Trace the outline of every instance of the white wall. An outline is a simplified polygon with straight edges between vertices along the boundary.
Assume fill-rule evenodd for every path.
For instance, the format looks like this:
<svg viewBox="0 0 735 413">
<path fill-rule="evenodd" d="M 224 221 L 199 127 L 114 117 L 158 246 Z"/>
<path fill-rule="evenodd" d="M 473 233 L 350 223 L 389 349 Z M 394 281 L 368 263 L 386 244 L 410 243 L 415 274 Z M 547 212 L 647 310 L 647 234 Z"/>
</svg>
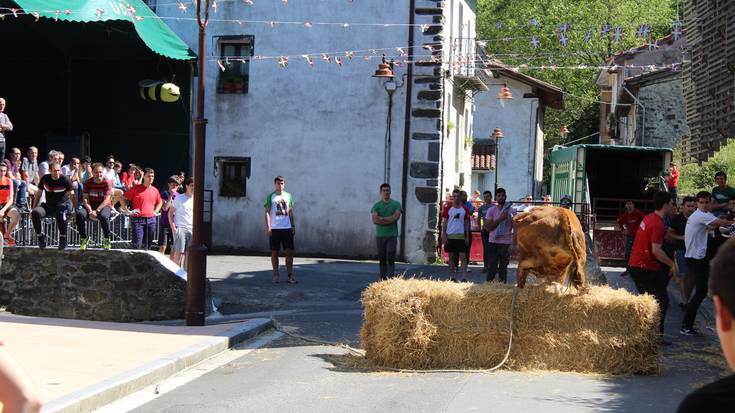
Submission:
<svg viewBox="0 0 735 413">
<path fill-rule="evenodd" d="M 516 200 L 534 191 L 534 180 L 536 181 L 534 197 L 540 196 L 543 159 L 543 134 L 538 123 L 537 114 L 539 102 L 538 98 L 523 98 L 524 94 L 531 92 L 531 86 L 503 77 L 495 79 L 490 83 L 506 83 L 513 93 L 513 99 L 504 102 L 496 98 L 500 86 L 491 84 L 489 91 L 478 94 L 475 99 L 476 106 L 474 132 L 475 140 L 479 142 L 490 141 L 491 134 L 496 127 L 501 128 L 505 137 L 500 141 L 498 151 L 498 187 L 506 188 L 508 200 Z M 485 188 L 480 189 L 493 191 L 495 172 L 491 171 L 485 175 Z"/>
<path fill-rule="evenodd" d="M 453 82 L 445 82 L 443 133 L 442 154 L 444 162 L 443 185 L 441 191 L 442 198 L 446 190 L 451 190 L 460 184 L 460 174 L 464 174 L 464 189 L 469 191 L 471 187 L 471 145 L 465 145 L 465 137 L 473 135 L 475 106 L 471 98 L 466 95 L 462 90 L 455 89 Z M 445 31 L 445 41 L 444 48 L 447 57 L 452 63 L 458 58 L 460 53 L 465 56 L 474 56 L 474 42 L 466 40 L 475 38 L 476 16 L 472 7 L 462 0 L 446 0 L 444 17 L 450 26 Z M 463 67 L 458 68 L 451 64 L 445 68 L 452 74 L 468 74 L 467 69 Z M 450 121 L 455 126 L 450 132 L 447 128 Z M 459 48 L 454 47 L 459 43 Z"/>
<path fill-rule="evenodd" d="M 383 179 L 384 136 L 387 107 L 387 95 L 379 80 L 371 77 L 380 62 L 378 58 L 368 61 L 358 58 L 348 61 L 344 56 L 345 50 L 389 48 L 387 55 L 396 55 L 395 47 L 408 45 L 407 27 L 351 26 L 347 28 L 315 25 L 310 30 L 302 25 L 237 24 L 211 21 L 207 33 L 207 60 L 215 59 L 218 52 L 213 35 L 254 35 L 254 54 L 264 56 L 297 55 L 308 53 L 327 52 L 344 57 L 343 67 L 315 58 L 315 67 L 310 68 L 304 58 L 291 57 L 288 68 L 279 68 L 275 60 L 251 61 L 249 94 L 216 94 L 217 64 L 208 60 L 206 68 L 206 115 L 208 119 L 206 159 L 206 188 L 214 190 L 213 242 L 215 246 L 254 250 L 268 250 L 264 227 L 264 198 L 273 188 L 273 177 L 280 174 L 286 177 L 286 190 L 294 194 L 297 226 L 296 247 L 302 253 L 319 253 L 335 255 L 374 255 L 374 229 L 369 217 L 372 204 L 379 199 L 378 188 Z M 388 1 L 352 2 L 329 0 L 317 2 L 290 2 L 286 7 L 279 1 L 256 1 L 252 7 L 240 2 L 221 2 L 213 19 L 352 22 L 408 22 L 408 1 Z M 218 196 L 218 178 L 213 175 L 215 156 L 245 156 L 253 158 L 246 198 L 223 198 Z M 394 94 L 391 182 L 395 199 L 400 199 L 405 97 L 405 86 Z M 196 51 L 197 29 L 194 21 L 165 21 Z M 176 6 L 159 6 L 158 14 L 162 16 L 183 16 Z M 398 74 L 405 73 L 405 67 L 396 69 Z M 186 16 L 193 17 L 191 9 Z"/>
</svg>

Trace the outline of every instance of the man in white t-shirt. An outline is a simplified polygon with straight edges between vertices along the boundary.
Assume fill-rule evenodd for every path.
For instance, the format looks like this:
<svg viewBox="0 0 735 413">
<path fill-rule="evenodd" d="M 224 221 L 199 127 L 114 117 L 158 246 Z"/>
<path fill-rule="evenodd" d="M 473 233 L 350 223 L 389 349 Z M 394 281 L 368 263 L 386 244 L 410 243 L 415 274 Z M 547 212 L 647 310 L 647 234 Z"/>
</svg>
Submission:
<svg viewBox="0 0 735 413">
<path fill-rule="evenodd" d="M 733 221 L 718 218 L 710 212 L 711 208 L 711 194 L 706 191 L 702 191 L 697 194 L 697 210 L 688 218 L 685 230 L 685 255 L 690 273 L 694 275 L 696 286 L 696 292 L 687 305 L 685 315 L 680 333 L 687 336 L 697 336 L 701 334 L 693 327 L 699 306 L 706 296 L 708 291 L 709 263 L 712 254 L 708 254 L 708 242 L 709 234 L 721 226 L 733 225 Z"/>
<path fill-rule="evenodd" d="M 293 284 L 298 282 L 295 278 L 293 272 L 293 257 L 295 226 L 293 207 L 293 199 L 292 195 L 284 190 L 285 186 L 285 179 L 279 175 L 274 180 L 275 190 L 267 196 L 264 206 L 265 210 L 265 215 L 266 231 L 269 238 L 271 253 L 271 261 L 273 273 L 273 282 L 278 284 L 280 279 L 279 269 L 279 253 L 281 245 L 285 251 L 287 272 L 288 276 L 287 282 Z"/>
<path fill-rule="evenodd" d="M 193 199 L 194 181 L 191 177 L 186 179 L 185 184 L 185 193 L 177 196 L 169 207 L 168 212 L 169 223 L 173 238 L 173 242 L 171 250 L 171 258 L 177 265 L 181 265 L 181 261 L 183 257 L 183 268 L 187 271 L 186 252 L 191 243 L 193 224 Z"/>
</svg>

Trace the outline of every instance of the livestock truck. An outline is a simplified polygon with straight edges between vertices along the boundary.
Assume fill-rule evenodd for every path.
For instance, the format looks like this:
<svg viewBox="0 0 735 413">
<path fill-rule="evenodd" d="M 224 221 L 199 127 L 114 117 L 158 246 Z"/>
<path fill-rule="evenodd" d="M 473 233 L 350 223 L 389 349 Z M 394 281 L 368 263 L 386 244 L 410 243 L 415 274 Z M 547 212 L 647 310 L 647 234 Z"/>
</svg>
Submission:
<svg viewBox="0 0 735 413">
<path fill-rule="evenodd" d="M 659 188 L 662 176 L 672 159 L 673 153 L 669 148 L 606 145 L 598 144 L 582 144 L 571 146 L 555 146 L 549 156 L 551 169 L 550 184 L 550 192 L 555 202 L 571 201 L 574 209 L 583 222 L 593 240 L 597 255 L 601 260 L 622 262 L 624 253 L 624 235 L 619 229 L 617 220 L 624 210 L 624 205 L 627 200 L 633 200 L 637 208 L 646 213 L 651 212 L 653 190 Z"/>
</svg>

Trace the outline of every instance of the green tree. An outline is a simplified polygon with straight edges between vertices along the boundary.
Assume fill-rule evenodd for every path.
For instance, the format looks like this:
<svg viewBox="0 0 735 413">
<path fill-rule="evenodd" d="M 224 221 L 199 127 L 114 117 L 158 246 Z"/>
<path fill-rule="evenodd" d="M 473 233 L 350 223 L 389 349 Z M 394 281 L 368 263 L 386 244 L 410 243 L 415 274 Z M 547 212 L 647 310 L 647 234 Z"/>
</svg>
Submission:
<svg viewBox="0 0 735 413">
<path fill-rule="evenodd" d="M 689 163 L 681 167 L 678 192 L 681 196 L 686 195 L 694 195 L 700 191 L 711 191 L 716 185 L 714 181 L 714 175 L 719 171 L 725 172 L 728 176 L 730 183 L 735 176 L 735 140 L 730 140 L 726 145 L 721 147 L 719 151 L 707 161 L 701 164 L 693 163 Z"/>
<path fill-rule="evenodd" d="M 638 25 L 648 25 L 651 29 L 651 38 L 656 39 L 668 34 L 676 17 L 676 0 L 478 0 L 477 37 L 486 42 L 485 50 L 492 57 L 510 65 L 526 65 L 530 67 L 551 66 L 563 67 L 585 65 L 592 67 L 602 66 L 607 58 L 621 51 L 644 44 L 647 40 L 634 36 Z M 547 110 L 544 120 L 548 147 L 583 137 L 599 131 L 599 90 L 594 83 L 600 71 L 596 69 L 579 70 L 553 69 L 540 70 L 528 68 L 524 73 L 557 86 L 566 93 L 564 111 Z M 569 24 L 567 47 L 561 45 L 559 26 L 565 23 Z M 622 42 L 614 42 L 612 28 L 620 26 L 623 30 Z M 571 132 L 564 141 L 559 132 L 562 125 L 568 125 Z M 531 39 L 534 34 L 538 37 L 541 45 L 537 48 L 531 47 Z M 607 24 L 611 29 L 607 35 L 601 36 L 601 28 Z M 537 28 L 531 24 L 533 18 L 542 26 Z M 592 29 L 590 41 L 585 43 L 585 38 Z"/>
</svg>

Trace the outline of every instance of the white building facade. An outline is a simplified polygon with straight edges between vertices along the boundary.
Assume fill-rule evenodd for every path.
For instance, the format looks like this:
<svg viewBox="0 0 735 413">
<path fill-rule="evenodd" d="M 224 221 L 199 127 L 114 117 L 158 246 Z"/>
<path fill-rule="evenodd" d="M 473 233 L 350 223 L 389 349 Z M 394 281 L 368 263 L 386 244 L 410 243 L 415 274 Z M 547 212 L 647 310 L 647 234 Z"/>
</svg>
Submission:
<svg viewBox="0 0 735 413">
<path fill-rule="evenodd" d="M 330 0 L 314 2 L 255 1 L 251 6 L 241 1 L 221 1 L 207 28 L 205 69 L 207 134 L 205 188 L 213 191 L 212 248 L 223 251 L 268 251 L 264 220 L 264 200 L 273 189 L 273 177 L 282 175 L 295 200 L 296 242 L 297 254 L 360 257 L 375 256 L 374 227 L 370 219 L 370 208 L 379 198 L 379 187 L 386 173 L 386 140 L 390 136 L 390 179 L 394 199 L 404 204 L 400 243 L 405 260 L 424 263 L 435 255 L 441 177 L 459 185 L 459 173 L 442 174 L 442 170 L 471 172 L 468 150 L 459 156 L 460 167 L 441 163 L 448 119 L 461 123 L 465 133 L 471 133 L 472 110 L 454 103 L 453 75 L 462 68 L 452 63 L 451 51 L 458 38 L 475 38 L 475 1 L 381 0 L 353 2 Z M 198 41 L 193 9 L 184 13 L 172 3 L 158 5 L 156 12 L 195 51 Z M 387 92 L 386 80 L 372 77 L 383 55 L 396 61 L 393 95 Z M 450 140 L 465 138 L 457 133 L 449 135 Z M 389 96 L 392 96 L 392 109 L 388 118 Z"/>
<path fill-rule="evenodd" d="M 544 154 L 544 132 L 543 119 L 546 108 L 563 109 L 563 92 L 557 87 L 509 69 L 501 64 L 488 62 L 485 82 L 490 88 L 490 93 L 479 94 L 475 99 L 474 132 L 475 153 L 473 157 L 472 190 L 484 191 L 489 190 L 495 194 L 496 175 L 498 186 L 506 190 L 508 200 L 516 201 L 530 194 L 537 200 L 543 195 L 542 190 Z M 498 85 L 507 85 L 514 99 L 504 100 L 497 99 Z M 498 143 L 496 159 L 495 142 L 491 137 L 495 128 L 500 128 L 504 136 Z M 486 160 L 479 161 L 481 157 L 490 158 L 490 162 Z"/>
</svg>

